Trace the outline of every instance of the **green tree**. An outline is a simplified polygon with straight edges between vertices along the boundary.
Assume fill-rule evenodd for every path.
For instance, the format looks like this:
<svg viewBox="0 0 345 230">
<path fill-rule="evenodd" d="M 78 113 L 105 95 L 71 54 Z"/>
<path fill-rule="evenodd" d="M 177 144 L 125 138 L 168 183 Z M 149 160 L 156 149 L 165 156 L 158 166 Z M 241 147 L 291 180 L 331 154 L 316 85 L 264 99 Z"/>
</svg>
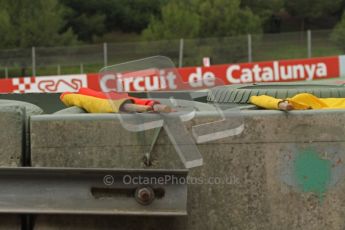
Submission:
<svg viewBox="0 0 345 230">
<path fill-rule="evenodd" d="M 186 5 L 186 2 L 177 0 L 178 1 L 172 1 L 166 5 L 162 7 L 161 14 L 160 18 L 156 17 L 152 17 L 147 29 L 143 30 L 143 36 L 145 40 L 153 40 L 168 39 L 179 38 L 183 37 L 186 38 L 190 38 L 195 37 L 199 35 L 200 27 L 200 19 L 199 15 Z"/>
<path fill-rule="evenodd" d="M 254 33 L 261 33 L 261 21 L 259 17 L 253 14 L 249 8 L 240 8 L 240 0 L 196 0 L 195 3 L 195 7 L 200 16 L 201 22 L 201 29 L 199 35 L 200 37 L 221 36 L 232 36 L 241 34 Z"/>
<path fill-rule="evenodd" d="M 340 21 L 334 28 L 331 34 L 331 40 L 339 47 L 344 51 L 345 51 L 345 12 L 344 12 Z"/>
<path fill-rule="evenodd" d="M 250 9 L 261 17 L 264 18 L 266 18 L 275 13 L 279 12 L 284 6 L 284 0 L 241 0 L 241 7 L 246 7 L 250 8 Z"/>
<path fill-rule="evenodd" d="M 261 21 L 259 17 L 253 14 L 249 8 L 241 9 L 239 0 L 189 0 L 185 1 L 179 0 L 172 0 L 162 8 L 161 17 L 152 18 L 150 23 L 147 29 L 143 31 L 143 37 L 150 40 L 157 39 L 166 39 L 200 37 L 229 36 L 250 33 L 261 33 Z"/>
<path fill-rule="evenodd" d="M 139 33 L 148 26 L 151 17 L 159 15 L 161 8 L 168 0 L 121 0 L 121 11 L 119 23 L 115 24 L 110 24 L 112 20 L 109 21 L 110 28 L 116 28 L 117 25 L 122 31 L 127 32 L 135 32 Z"/>
<path fill-rule="evenodd" d="M 266 32 L 280 32 L 280 20 L 277 14 L 283 9 L 284 5 L 284 0 L 241 0 L 241 7 L 243 8 L 247 7 L 253 12 L 261 18 L 263 25 L 263 30 Z"/>
<path fill-rule="evenodd" d="M 33 1 L 21 0 L 16 0 L 15 4 L 10 0 L 0 0 L 0 33 L 2 37 L 0 40 L 0 48 L 24 48 L 34 46 L 46 46 L 67 45 L 76 42 L 76 39 L 71 29 L 63 30 L 65 23 L 63 18 L 66 11 L 58 2 L 57 0 L 37 0 Z"/>
<path fill-rule="evenodd" d="M 330 1 L 320 0 L 285 0 L 285 7 L 288 12 L 293 16 L 297 17 L 300 21 L 300 30 L 303 31 L 306 29 L 306 24 L 310 20 L 322 17 L 326 15 L 330 15 L 338 11 L 338 10 L 341 5 L 343 0 L 334 0 Z"/>
<path fill-rule="evenodd" d="M 68 26 L 72 27 L 80 40 L 91 42 L 94 41 L 94 36 L 102 36 L 103 34 L 115 31 L 130 32 L 140 33 L 148 24 L 151 16 L 157 16 L 160 12 L 161 5 L 165 3 L 168 0 L 86 0 L 60 0 L 64 5 L 70 9 L 69 13 L 67 16 Z"/>
<path fill-rule="evenodd" d="M 88 42 L 92 42 L 94 36 L 98 36 L 103 35 L 106 31 L 106 12 L 111 6 L 110 1 L 108 2 L 104 0 L 90 0 L 86 1 L 82 0 L 60 0 L 62 4 L 68 8 L 68 10 L 65 16 L 67 22 L 66 27 L 71 27 L 77 35 L 79 40 Z"/>
<path fill-rule="evenodd" d="M 188 47 L 185 52 L 185 59 L 189 66 L 200 62 L 201 58 L 207 56 L 218 57 L 228 55 L 227 59 L 232 60 L 243 59 L 238 53 L 247 52 L 246 42 L 246 37 L 241 37 L 231 40 L 230 44 L 226 43 L 228 41 L 221 38 L 224 37 L 250 33 L 261 33 L 261 22 L 260 18 L 252 13 L 250 9 L 246 8 L 241 8 L 239 0 L 172 0 L 162 8 L 161 17 L 153 17 L 147 29 L 143 31 L 142 35 L 145 40 L 152 40 L 186 38 L 195 38 L 185 40 L 185 46 Z M 218 37 L 213 39 L 205 39 L 203 38 Z"/>
<path fill-rule="evenodd" d="M 79 15 L 75 12 L 72 13 L 71 12 L 67 18 L 68 23 L 69 22 L 68 26 L 70 26 L 77 35 L 79 40 L 87 42 L 92 42 L 94 37 L 95 36 L 99 36 L 103 35 L 106 31 L 105 22 L 106 17 L 105 14 L 99 13 L 101 14 L 95 14 L 91 15 L 87 13 L 83 13 Z"/>
</svg>

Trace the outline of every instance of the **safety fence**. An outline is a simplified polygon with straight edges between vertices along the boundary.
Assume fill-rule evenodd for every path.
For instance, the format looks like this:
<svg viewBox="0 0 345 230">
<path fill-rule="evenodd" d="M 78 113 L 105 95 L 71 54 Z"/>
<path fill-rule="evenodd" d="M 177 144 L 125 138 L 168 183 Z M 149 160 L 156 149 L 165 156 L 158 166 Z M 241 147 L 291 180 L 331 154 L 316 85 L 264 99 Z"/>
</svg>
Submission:
<svg viewBox="0 0 345 230">
<path fill-rule="evenodd" d="M 38 76 L 47 75 L 54 75 L 98 72 L 102 67 L 138 59 L 159 55 L 166 56 L 172 59 L 177 67 L 192 66 L 196 66 L 201 65 L 203 57 L 209 57 L 212 64 L 251 62 L 286 59 L 296 59 L 337 55 L 343 54 L 343 49 L 335 44 L 331 39 L 331 30 L 323 30 L 321 31 L 291 32 L 292 33 L 246 35 L 233 37 L 206 38 L 194 39 L 183 39 L 164 41 L 116 43 L 110 43 L 65 47 L 34 47 L 27 49 L 4 50 L 0 51 L 0 77 Z"/>
</svg>

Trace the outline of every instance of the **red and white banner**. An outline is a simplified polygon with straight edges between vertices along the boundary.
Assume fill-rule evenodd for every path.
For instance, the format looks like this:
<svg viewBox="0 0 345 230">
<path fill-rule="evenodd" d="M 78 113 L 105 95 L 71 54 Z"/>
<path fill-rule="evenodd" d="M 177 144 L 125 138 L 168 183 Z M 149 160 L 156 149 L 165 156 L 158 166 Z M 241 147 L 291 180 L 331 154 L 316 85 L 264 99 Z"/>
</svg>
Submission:
<svg viewBox="0 0 345 230">
<path fill-rule="evenodd" d="M 34 93 L 38 92 L 43 93 L 43 92 L 48 93 L 62 92 L 71 91 L 78 91 L 82 87 L 88 87 L 87 80 L 87 74 L 82 74 L 80 75 L 68 75 L 36 77 L 12 78 L 12 85 L 13 93 Z"/>
<path fill-rule="evenodd" d="M 171 90 L 200 89 L 213 87 L 219 85 L 239 84 L 244 83 L 273 82 L 307 81 L 327 79 L 335 79 L 344 76 L 344 71 L 340 70 L 345 66 L 344 56 L 336 56 L 332 57 L 328 57 L 307 59 L 274 61 L 247 63 L 233 64 L 215 65 L 207 67 L 192 67 L 178 68 L 175 70 L 136 72 L 127 75 L 123 74 L 110 74 L 108 73 L 101 77 L 97 77 L 99 81 L 98 85 L 88 85 L 96 90 L 109 91 L 140 91 L 163 90 Z M 97 78 L 94 76 L 89 76 L 89 80 L 92 77 Z"/>
<path fill-rule="evenodd" d="M 207 88 L 222 84 L 233 84 L 267 82 L 278 82 L 307 81 L 327 79 L 333 79 L 345 77 L 345 56 L 332 56 L 319 58 L 286 60 L 248 63 L 215 65 L 206 67 L 189 67 L 156 71 L 151 70 L 119 74 L 108 74 L 101 76 L 98 74 L 83 74 L 52 76 L 30 77 L 3 79 L 0 80 L 0 93 L 55 93 L 68 91 L 73 92 L 78 91 L 79 88 L 86 87 L 97 90 L 108 91 L 114 90 L 121 91 L 140 91 L 163 90 L 178 90 Z"/>
</svg>

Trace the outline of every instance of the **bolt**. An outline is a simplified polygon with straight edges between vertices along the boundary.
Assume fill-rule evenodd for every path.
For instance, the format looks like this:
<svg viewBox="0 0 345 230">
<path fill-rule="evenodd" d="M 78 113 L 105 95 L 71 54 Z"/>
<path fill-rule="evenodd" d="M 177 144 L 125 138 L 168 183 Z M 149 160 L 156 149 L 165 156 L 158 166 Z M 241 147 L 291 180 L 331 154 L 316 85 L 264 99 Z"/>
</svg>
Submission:
<svg viewBox="0 0 345 230">
<path fill-rule="evenodd" d="M 153 189 L 150 187 L 140 187 L 136 189 L 135 198 L 137 202 L 143 205 L 148 205 L 152 203 L 155 198 L 155 195 Z"/>
</svg>

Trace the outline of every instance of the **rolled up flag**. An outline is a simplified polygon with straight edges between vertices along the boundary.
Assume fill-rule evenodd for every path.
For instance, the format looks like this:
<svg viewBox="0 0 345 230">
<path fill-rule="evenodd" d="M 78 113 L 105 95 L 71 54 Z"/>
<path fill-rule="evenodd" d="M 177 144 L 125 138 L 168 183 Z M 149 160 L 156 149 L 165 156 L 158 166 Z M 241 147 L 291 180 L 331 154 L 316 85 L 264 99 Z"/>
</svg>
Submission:
<svg viewBox="0 0 345 230">
<path fill-rule="evenodd" d="M 131 97 L 126 93 L 114 93 L 116 92 L 107 93 L 101 92 L 86 88 L 82 88 L 76 93 L 66 92 L 60 95 L 60 99 L 67 107 L 76 106 L 81 108 L 85 110 L 90 113 L 117 113 L 124 110 L 125 104 L 133 104 L 133 106 L 126 106 L 131 112 L 136 111 L 142 112 L 150 109 L 154 105 L 159 103 L 158 101 L 147 99 L 142 99 Z"/>
</svg>

